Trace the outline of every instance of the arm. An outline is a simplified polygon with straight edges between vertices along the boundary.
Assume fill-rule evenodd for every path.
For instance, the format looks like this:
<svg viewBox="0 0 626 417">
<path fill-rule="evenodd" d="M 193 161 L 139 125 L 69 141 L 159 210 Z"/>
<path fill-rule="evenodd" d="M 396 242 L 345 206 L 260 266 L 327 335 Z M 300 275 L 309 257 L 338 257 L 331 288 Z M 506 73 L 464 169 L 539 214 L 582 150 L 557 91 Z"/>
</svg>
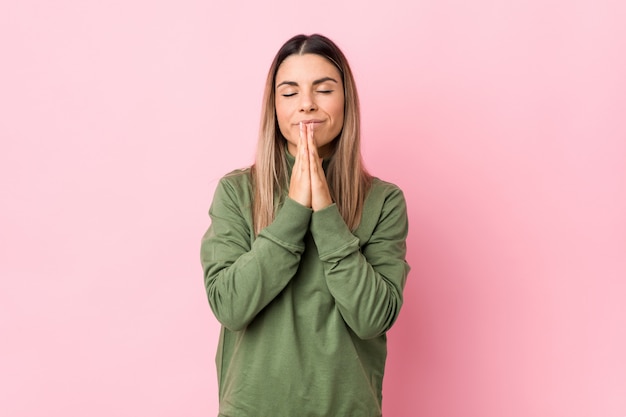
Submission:
<svg viewBox="0 0 626 417">
<path fill-rule="evenodd" d="M 272 224 L 262 230 L 253 242 L 252 221 L 243 212 L 246 208 L 241 198 L 237 198 L 236 186 L 226 178 L 221 180 L 216 190 L 209 213 L 213 222 L 201 241 L 201 259 L 204 272 L 204 281 L 210 305 L 218 321 L 228 329 L 235 331 L 245 328 L 263 308 L 275 298 L 295 275 L 304 247 L 304 237 L 310 220 L 311 210 L 287 198 Z"/>
<path fill-rule="evenodd" d="M 373 216 L 378 219 L 371 236 L 361 249 L 359 240 L 349 229 L 343 220 L 334 204 L 312 214 L 311 230 L 324 266 L 327 285 L 346 324 L 362 339 L 372 338 L 380 335 L 389 330 L 399 314 L 403 299 L 402 294 L 409 268 L 405 260 L 408 225 L 405 200 L 401 191 L 394 187 L 376 207 L 366 206 L 363 216 Z"/>
</svg>

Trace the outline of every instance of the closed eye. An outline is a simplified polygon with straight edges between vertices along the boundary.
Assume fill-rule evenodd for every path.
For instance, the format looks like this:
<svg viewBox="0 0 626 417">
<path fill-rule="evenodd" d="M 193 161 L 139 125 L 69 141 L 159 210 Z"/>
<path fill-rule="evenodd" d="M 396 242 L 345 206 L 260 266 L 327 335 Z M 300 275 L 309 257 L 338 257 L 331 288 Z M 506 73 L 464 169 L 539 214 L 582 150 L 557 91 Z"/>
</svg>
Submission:
<svg viewBox="0 0 626 417">
<path fill-rule="evenodd" d="M 324 94 L 329 94 L 333 92 L 335 90 L 319 90 L 316 92 Z"/>
<path fill-rule="evenodd" d="M 287 93 L 281 95 L 284 97 L 291 97 L 296 95 L 298 93 L 293 92 L 295 93 Z"/>
</svg>

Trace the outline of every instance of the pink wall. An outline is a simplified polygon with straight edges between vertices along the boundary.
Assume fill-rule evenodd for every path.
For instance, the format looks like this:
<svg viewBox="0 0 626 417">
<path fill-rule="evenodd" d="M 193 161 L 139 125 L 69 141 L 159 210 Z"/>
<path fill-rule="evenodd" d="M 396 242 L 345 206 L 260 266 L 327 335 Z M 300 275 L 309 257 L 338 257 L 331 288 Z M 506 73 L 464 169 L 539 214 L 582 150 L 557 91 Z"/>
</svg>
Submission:
<svg viewBox="0 0 626 417">
<path fill-rule="evenodd" d="M 626 417 L 626 14 L 623 2 L 603 0 L 423 1 L 386 1 L 377 6 L 327 0 L 311 4 L 277 1 L 265 5 L 210 1 L 20 1 L 0 4 L 0 250 L 0 414 L 4 416 L 215 416 L 218 407 L 213 359 L 219 330 L 204 296 L 198 255 L 200 238 L 208 224 L 207 211 L 217 179 L 227 171 L 251 163 L 259 117 L 260 99 L 265 73 L 278 46 L 293 34 L 321 32 L 338 41 L 352 62 L 362 97 L 365 158 L 371 172 L 402 185 L 409 203 L 411 226 L 409 260 L 413 267 L 400 320 L 389 335 L 390 353 L 384 391 L 385 417 Z"/>
</svg>

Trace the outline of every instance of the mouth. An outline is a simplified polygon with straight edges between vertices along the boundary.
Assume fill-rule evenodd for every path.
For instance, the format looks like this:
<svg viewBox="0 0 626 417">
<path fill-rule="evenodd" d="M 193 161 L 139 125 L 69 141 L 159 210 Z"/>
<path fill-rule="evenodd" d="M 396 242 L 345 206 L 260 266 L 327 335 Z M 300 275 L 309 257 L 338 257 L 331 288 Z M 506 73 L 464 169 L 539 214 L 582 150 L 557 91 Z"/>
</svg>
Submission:
<svg viewBox="0 0 626 417">
<path fill-rule="evenodd" d="M 298 123 L 295 124 L 298 125 L 301 123 L 308 125 L 316 126 L 324 122 L 323 120 L 316 119 L 313 119 L 309 120 L 303 120 Z"/>
</svg>

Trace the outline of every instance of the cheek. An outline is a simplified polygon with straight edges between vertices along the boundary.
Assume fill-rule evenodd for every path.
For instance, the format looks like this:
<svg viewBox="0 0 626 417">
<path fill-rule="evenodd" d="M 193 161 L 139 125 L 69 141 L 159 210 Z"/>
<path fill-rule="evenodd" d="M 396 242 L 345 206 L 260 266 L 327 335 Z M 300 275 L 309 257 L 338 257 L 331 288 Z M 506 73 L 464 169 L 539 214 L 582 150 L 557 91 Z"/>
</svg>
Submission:
<svg viewBox="0 0 626 417">
<path fill-rule="evenodd" d="M 342 100 L 337 102 L 333 108 L 333 112 L 334 118 L 339 127 L 340 130 L 343 125 L 344 119 L 344 101 Z"/>
<path fill-rule="evenodd" d="M 289 120 L 289 114 L 283 106 L 277 105 L 275 109 L 279 128 L 282 134 L 287 138 L 289 138 L 289 127 L 290 125 Z"/>
<path fill-rule="evenodd" d="M 295 139 L 293 137 L 294 133 L 291 124 L 288 117 L 284 113 L 282 116 L 276 111 L 276 118 L 278 122 L 278 128 L 285 139 L 291 142 Z"/>
</svg>

